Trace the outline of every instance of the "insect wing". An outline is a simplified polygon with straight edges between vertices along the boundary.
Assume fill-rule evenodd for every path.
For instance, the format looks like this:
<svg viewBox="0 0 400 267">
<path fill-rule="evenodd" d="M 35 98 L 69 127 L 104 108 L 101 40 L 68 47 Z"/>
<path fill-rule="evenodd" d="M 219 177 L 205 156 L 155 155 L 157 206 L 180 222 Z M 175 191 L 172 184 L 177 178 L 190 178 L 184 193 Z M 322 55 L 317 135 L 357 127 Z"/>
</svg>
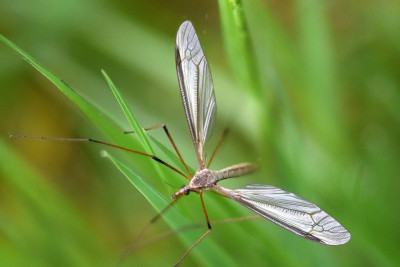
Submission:
<svg viewBox="0 0 400 267">
<path fill-rule="evenodd" d="M 248 185 L 242 188 L 233 190 L 223 189 L 222 193 L 224 193 L 241 204 L 280 226 L 298 235 L 318 243 L 329 245 L 340 245 L 348 242 L 351 237 L 350 233 L 338 222 L 315 204 L 294 194 L 273 186 L 254 184 Z"/>
<path fill-rule="evenodd" d="M 211 73 L 206 59 L 193 26 L 190 21 L 185 21 L 180 27 L 177 33 L 175 47 L 176 65 L 179 84 L 183 103 L 188 124 L 200 164 L 204 166 L 203 155 L 203 147 L 207 140 L 211 135 L 215 123 L 216 109 L 216 103 Z"/>
</svg>

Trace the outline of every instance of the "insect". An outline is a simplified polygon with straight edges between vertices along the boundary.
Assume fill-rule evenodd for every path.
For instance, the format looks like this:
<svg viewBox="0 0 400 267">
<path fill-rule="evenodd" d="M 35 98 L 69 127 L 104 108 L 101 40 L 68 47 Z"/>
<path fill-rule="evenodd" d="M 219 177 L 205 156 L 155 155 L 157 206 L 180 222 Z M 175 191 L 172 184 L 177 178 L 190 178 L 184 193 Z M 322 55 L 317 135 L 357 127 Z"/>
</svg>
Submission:
<svg viewBox="0 0 400 267">
<path fill-rule="evenodd" d="M 210 69 L 192 24 L 186 20 L 180 27 L 177 33 L 175 50 L 177 74 L 186 117 L 198 160 L 199 168 L 189 183 L 172 195 L 172 199 L 177 199 L 192 192 L 199 193 L 207 223 L 208 229 L 199 239 L 183 256 L 178 263 L 200 242 L 209 234 L 212 228 L 206 211 L 202 195 L 204 191 L 213 189 L 255 212 L 259 215 L 300 236 L 318 243 L 328 245 L 340 245 L 350 241 L 351 235 L 342 225 L 316 205 L 294 194 L 270 185 L 253 184 L 232 190 L 223 187 L 217 183 L 224 179 L 241 176 L 256 171 L 256 165 L 249 163 L 242 163 L 217 171 L 209 170 L 205 163 L 203 148 L 211 134 L 215 123 L 216 109 L 216 102 Z"/>
<path fill-rule="evenodd" d="M 270 185 L 250 184 L 238 189 L 230 189 L 220 186 L 218 182 L 225 179 L 241 176 L 256 171 L 257 165 L 250 163 L 242 163 L 215 171 L 208 168 L 222 139 L 220 139 L 207 164 L 203 149 L 214 128 L 216 115 L 216 101 L 210 69 L 191 21 L 184 21 L 177 31 L 175 47 L 176 67 L 181 96 L 188 125 L 198 160 L 198 170 L 192 175 L 180 154 L 165 125 L 156 126 L 145 130 L 149 130 L 162 127 L 167 135 L 174 149 L 189 175 L 184 173 L 153 155 L 92 139 L 82 139 L 35 137 L 41 139 L 70 141 L 93 142 L 125 150 L 149 157 L 185 177 L 189 182 L 172 195 L 173 200 L 159 215 L 163 213 L 182 197 L 192 192 L 199 194 L 208 229 L 186 252 L 178 261 L 175 266 L 179 265 L 192 249 L 198 244 L 211 232 L 212 228 L 203 199 L 203 192 L 209 190 L 223 196 L 230 198 L 261 216 L 286 229 L 297 235 L 318 243 L 328 245 L 341 245 L 347 243 L 351 237 L 350 233 L 338 222 L 315 204 L 292 193 Z M 15 137 L 30 137 L 28 136 L 11 136 Z"/>
</svg>

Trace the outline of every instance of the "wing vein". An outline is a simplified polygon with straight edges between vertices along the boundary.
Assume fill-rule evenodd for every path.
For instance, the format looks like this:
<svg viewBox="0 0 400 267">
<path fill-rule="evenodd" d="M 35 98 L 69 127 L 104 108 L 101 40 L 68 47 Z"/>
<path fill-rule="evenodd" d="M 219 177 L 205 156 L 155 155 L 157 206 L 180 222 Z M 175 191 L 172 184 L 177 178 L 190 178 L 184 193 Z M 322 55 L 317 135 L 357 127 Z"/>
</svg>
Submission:
<svg viewBox="0 0 400 267">
<path fill-rule="evenodd" d="M 203 148 L 208 139 L 211 135 L 214 127 L 216 114 L 216 106 L 214 89 L 210 69 L 193 26 L 189 21 L 185 21 L 180 27 L 177 33 L 175 46 L 176 64 L 178 78 L 182 99 L 189 128 L 197 155 L 200 167 L 201 168 L 205 167 L 203 156 Z"/>
<path fill-rule="evenodd" d="M 218 185 L 215 188 L 222 193 L 265 218 L 286 229 L 298 235 L 318 243 L 329 245 L 340 245 L 348 242 L 351 237 L 350 233 L 336 220 L 313 203 L 294 194 L 272 186 L 254 184 L 256 185 L 248 185 L 242 188 L 231 190 L 222 187 Z"/>
</svg>

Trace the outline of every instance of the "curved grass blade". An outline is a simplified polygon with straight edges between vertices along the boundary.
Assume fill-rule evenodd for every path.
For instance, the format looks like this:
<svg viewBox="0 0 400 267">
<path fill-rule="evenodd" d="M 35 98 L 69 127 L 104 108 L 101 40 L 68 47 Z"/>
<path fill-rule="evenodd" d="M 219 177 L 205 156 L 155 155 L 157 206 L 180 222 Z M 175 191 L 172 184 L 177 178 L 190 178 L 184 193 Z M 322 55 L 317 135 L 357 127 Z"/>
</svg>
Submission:
<svg viewBox="0 0 400 267">
<path fill-rule="evenodd" d="M 107 157 L 124 175 L 147 199 L 158 212 L 167 206 L 169 202 L 153 187 L 134 172 L 107 152 L 103 151 L 101 156 Z M 222 266 L 238 266 L 227 253 L 210 238 L 206 241 L 207 245 L 196 247 L 192 254 L 196 256 L 197 260 L 207 265 Z M 169 211 L 164 214 L 163 217 L 170 226 L 176 230 L 187 225 L 194 224 L 190 221 L 179 212 L 176 207 L 172 207 Z M 189 246 L 193 244 L 199 237 L 199 231 L 194 233 L 180 233 L 179 235 L 186 245 Z"/>
<path fill-rule="evenodd" d="M 118 140 L 122 143 L 128 143 L 122 140 L 120 132 L 115 130 L 115 126 L 110 124 L 105 118 L 101 116 L 99 112 L 94 108 L 77 93 L 64 82 L 49 71 L 40 64 L 31 56 L 5 37 L 0 34 L 0 40 L 21 56 L 26 61 L 34 67 L 56 86 L 62 92 L 80 108 L 89 118 L 94 124 L 114 140 Z M 236 266 L 227 253 L 225 252 L 213 242 L 210 238 L 207 242 L 207 246 L 200 246 L 194 253 L 198 260 L 208 265 L 216 264 L 223 265 L 225 262 L 232 266 Z M 164 201 L 160 200 L 151 190 L 143 190 L 144 187 L 140 185 L 141 191 L 146 193 L 145 197 L 158 209 L 164 204 L 168 203 L 164 198 Z M 176 221 L 172 215 L 167 215 L 168 223 L 176 229 L 184 223 L 191 224 L 186 218 L 181 221 L 177 220 Z M 179 235 L 189 247 L 199 237 L 195 236 L 186 236 L 187 232 L 185 235 Z M 133 172 L 122 165 L 116 165 L 121 171 L 125 170 L 130 177 L 134 177 Z M 177 215 L 177 219 L 183 215 Z M 135 185 L 141 184 L 136 181 Z M 143 185 L 148 185 L 145 181 Z M 116 164 L 120 162 L 115 161 Z M 175 215 L 174 212 L 171 213 Z"/>
<path fill-rule="evenodd" d="M 106 72 L 102 70 L 103 75 L 107 81 L 113 93 L 125 115 L 131 126 L 145 150 L 148 154 L 156 155 L 149 141 L 145 132 L 128 106 L 122 97 L 119 91 L 111 79 Z M 153 165 L 155 168 L 159 176 L 163 177 L 167 176 L 163 167 L 159 163 L 152 161 Z M 173 183 L 180 183 L 182 180 L 175 175 L 168 175 L 168 177 L 172 177 Z M 176 158 L 173 152 L 169 151 L 168 155 L 170 159 Z M 174 162 L 176 167 L 182 164 Z M 164 146 L 165 150 L 168 149 Z"/>
<path fill-rule="evenodd" d="M 150 143 L 147 138 L 145 133 L 141 127 L 140 126 L 133 113 L 129 108 L 128 106 L 122 97 L 119 91 L 111 79 L 108 75 L 104 70 L 101 70 L 102 73 L 109 85 L 113 93 L 119 104 L 132 128 L 135 132 L 138 137 L 139 140 L 147 153 L 152 154 L 154 154 L 154 150 L 152 148 Z"/>
<path fill-rule="evenodd" d="M 81 109 L 97 127 L 113 140 L 118 140 L 118 142 L 126 145 L 131 143 L 127 142 L 125 139 L 132 141 L 132 138 L 121 138 L 121 133 L 115 129 L 115 126 L 110 124 L 110 122 L 104 118 L 101 114 L 107 114 L 107 112 L 103 112 L 99 106 L 91 104 L 84 99 L 76 92 L 65 83 L 37 62 L 34 58 L 3 36 L 0 34 L 0 41 L 2 41 L 21 56 L 25 60 L 39 71 L 48 79 Z M 200 246 L 194 250 L 194 255 L 201 261 L 207 262 L 208 265 L 212 265 L 216 263 L 220 263 L 220 265 L 227 263 L 232 266 L 237 266 L 233 261 L 232 263 L 232 258 L 219 247 L 210 239 L 206 241 L 208 245 Z M 192 245 L 195 240 L 197 240 L 198 236 L 192 238 L 183 236 L 183 238 L 188 246 Z M 172 153 L 165 153 L 170 158 Z M 101 110 L 100 114 L 97 110 Z M 167 150 L 169 149 L 163 147 Z"/>
<path fill-rule="evenodd" d="M 0 40 L 9 47 L 16 52 L 26 61 L 35 68 L 50 81 L 63 93 L 78 106 L 91 121 L 100 129 L 114 140 L 118 140 L 121 135 L 115 131 L 115 126 L 111 125 L 105 118 L 101 116 L 99 112 L 75 91 L 70 87 L 62 80 L 53 74 L 44 67 L 36 60 L 31 56 L 15 44 L 2 35 L 0 33 Z M 103 113 L 102 110 L 99 111 Z"/>
<path fill-rule="evenodd" d="M 106 119 L 101 114 L 108 114 L 108 112 L 104 111 L 97 105 L 92 105 L 83 98 L 63 81 L 49 71 L 31 56 L 15 44 L 2 35 L 0 33 L 0 40 L 21 56 L 21 57 L 35 68 L 49 80 L 62 92 L 80 108 L 89 119 L 111 139 L 119 143 L 124 146 L 128 146 L 132 145 L 133 138 L 131 137 L 121 138 L 121 133 Z M 115 86 L 104 71 L 104 73 L 106 78 L 112 88 L 113 92 L 124 111 L 128 120 L 136 132 L 138 132 L 139 140 L 149 154 L 154 154 L 153 150 L 150 144 L 137 121 L 129 110 Z M 160 175 L 163 171 L 158 164 L 153 164 Z"/>
</svg>

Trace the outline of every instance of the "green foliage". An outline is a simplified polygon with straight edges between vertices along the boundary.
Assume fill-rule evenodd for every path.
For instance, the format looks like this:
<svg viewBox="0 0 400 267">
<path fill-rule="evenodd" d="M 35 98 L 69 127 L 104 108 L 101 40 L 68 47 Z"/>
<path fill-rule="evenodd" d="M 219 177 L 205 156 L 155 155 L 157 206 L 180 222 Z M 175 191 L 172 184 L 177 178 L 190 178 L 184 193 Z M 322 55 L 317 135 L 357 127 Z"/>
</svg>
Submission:
<svg viewBox="0 0 400 267">
<path fill-rule="evenodd" d="M 317 203 L 352 232 L 352 240 L 343 247 L 325 247 L 297 237 L 264 220 L 215 225 L 212 232 L 185 260 L 182 264 L 208 266 L 290 266 L 395 265 L 400 260 L 397 252 L 400 220 L 396 212 L 399 201 L 400 113 L 399 44 L 399 5 L 393 2 L 328 2 L 309 0 L 290 3 L 264 3 L 260 1 L 218 1 L 219 12 L 209 2 L 184 4 L 172 1 L 142 1 L 128 4 L 109 2 L 71 0 L 63 2 L 31 2 L 6 1 L 0 8 L 0 40 L 7 45 L 0 45 L 0 100 L 2 116 L 0 146 L 0 266 L 42 265 L 73 266 L 113 265 L 146 224 L 170 201 L 169 197 L 175 190 L 164 182 L 178 188 L 188 181 L 146 157 L 108 148 L 103 153 L 109 161 L 98 155 L 102 147 L 95 144 L 60 143 L 6 138 L 8 133 L 62 137 L 93 138 L 156 155 L 184 172 L 162 129 L 144 133 L 140 128 L 165 123 L 192 172 L 196 169 L 195 155 L 184 117 L 175 72 L 173 47 L 175 34 L 181 22 L 188 18 L 193 22 L 212 70 L 218 105 L 217 129 L 206 151 L 210 154 L 222 128 L 229 126 L 231 134 L 218 152 L 211 168 L 219 169 L 243 161 L 257 162 L 261 168 L 256 175 L 222 182 L 225 187 L 233 188 L 250 183 L 272 184 L 294 192 Z M 175 231 L 193 223 L 204 223 L 203 227 L 179 232 L 134 251 L 126 260 L 125 265 L 170 266 L 207 230 L 198 195 L 191 194 L 182 199 L 143 237 L 144 241 L 171 229 Z M 205 194 L 205 203 L 212 223 L 217 220 L 250 215 L 250 211 L 214 194 Z M 21 61 L 21 57 L 39 71 L 51 84 Z M 123 134 L 119 129 L 134 130 L 137 134 Z M 104 72 L 105 82 L 98 71 L 105 68 L 110 76 Z"/>
</svg>

